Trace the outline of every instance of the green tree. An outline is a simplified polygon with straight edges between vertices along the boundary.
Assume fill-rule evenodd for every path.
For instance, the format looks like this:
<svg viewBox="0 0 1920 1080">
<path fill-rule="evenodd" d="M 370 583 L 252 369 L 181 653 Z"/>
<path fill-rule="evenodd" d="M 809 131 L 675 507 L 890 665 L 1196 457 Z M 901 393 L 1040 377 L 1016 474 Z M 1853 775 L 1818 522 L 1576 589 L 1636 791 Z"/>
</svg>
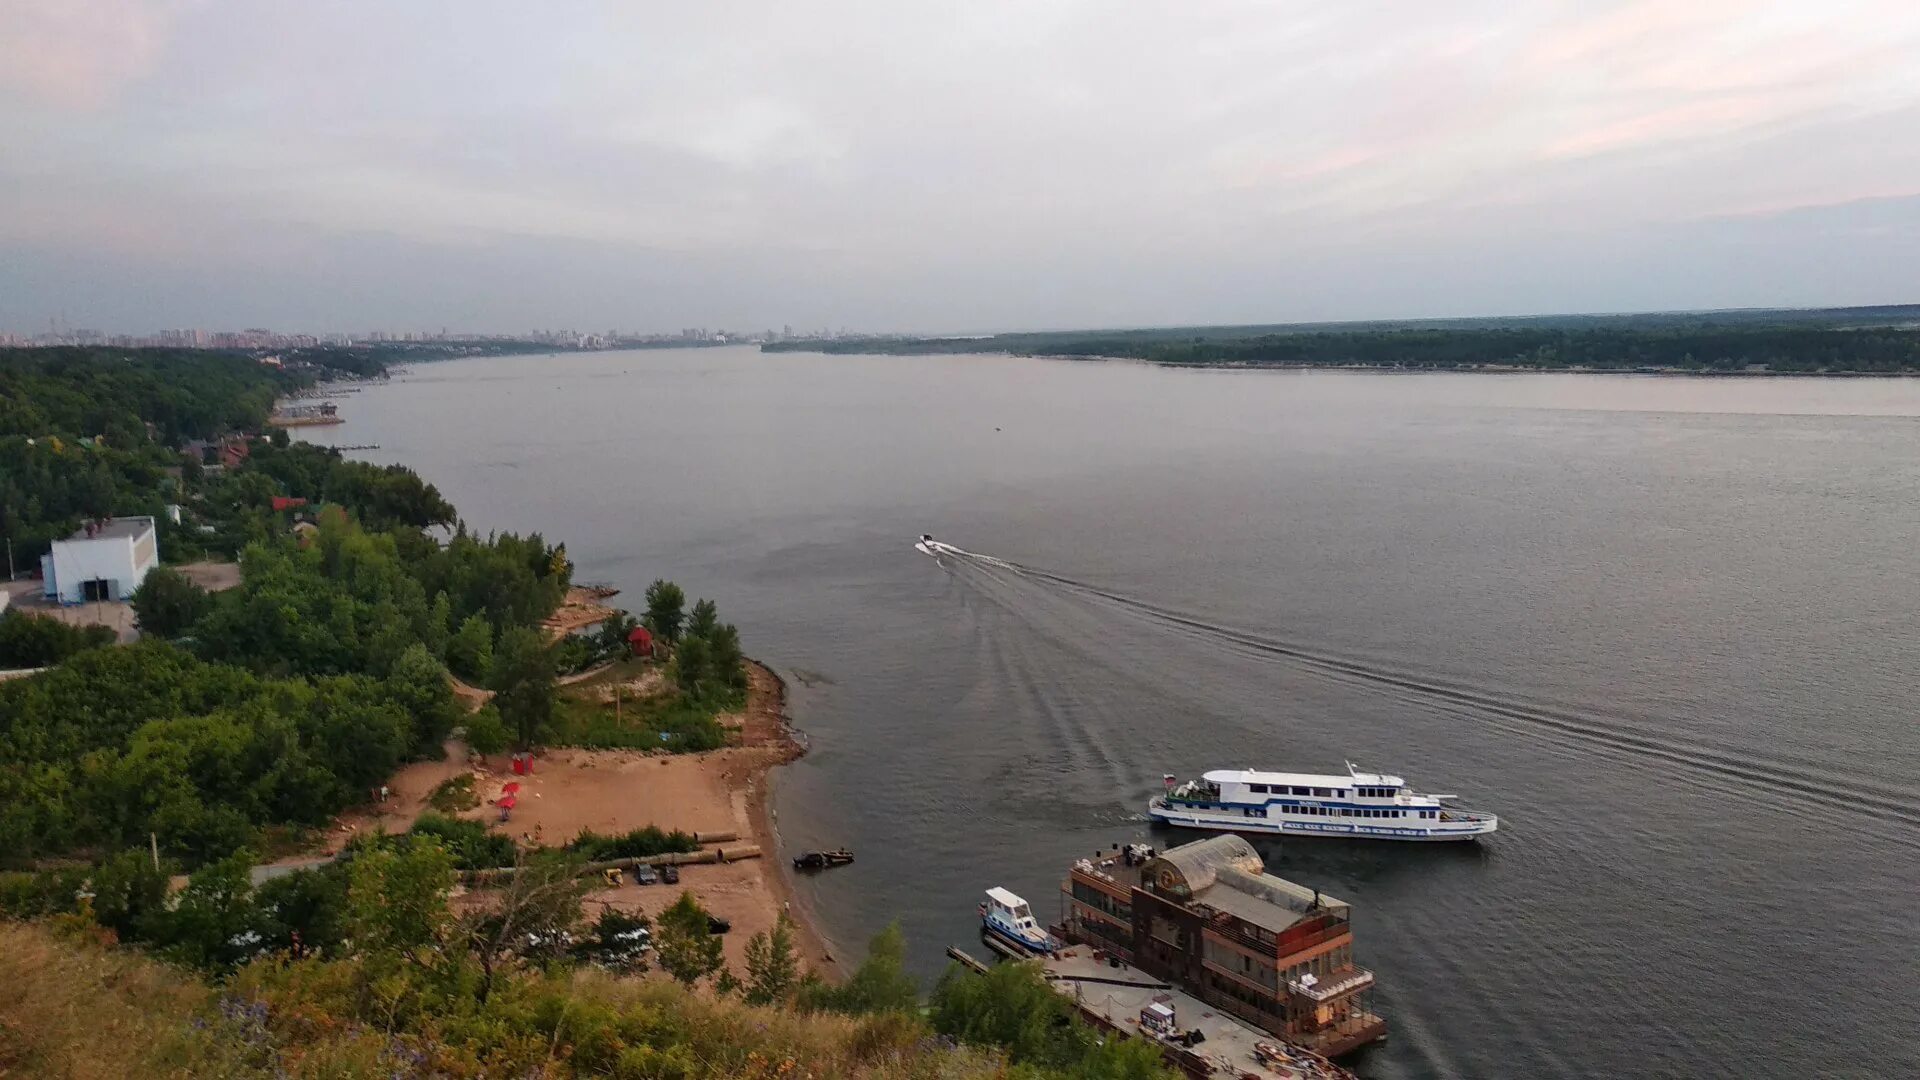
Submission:
<svg viewBox="0 0 1920 1080">
<path fill-rule="evenodd" d="M 1033 964 L 997 964 L 981 976 L 953 966 L 937 985 L 929 1003 L 928 1016 L 936 1032 L 963 1043 L 1003 1048 L 1014 1065 L 1085 1080 L 1170 1080 L 1174 1075 L 1163 1064 L 1159 1046 L 1146 1039 L 1104 1039 L 1076 1018 L 1069 1003 L 1051 987 Z"/>
<path fill-rule="evenodd" d="M 859 1012 L 913 1011 L 918 1005 L 919 989 L 915 981 L 905 972 L 906 938 L 896 921 L 888 925 L 870 941 L 868 956 L 847 983 L 848 996 Z"/>
<path fill-rule="evenodd" d="M 694 606 L 684 632 L 687 636 L 710 637 L 718 626 L 717 607 L 711 600 L 701 599 Z"/>
<path fill-rule="evenodd" d="M 711 680 L 712 672 L 710 663 L 711 649 L 707 639 L 699 637 L 687 637 L 674 653 L 675 680 L 682 691 L 691 697 L 700 697 Z"/>
<path fill-rule="evenodd" d="M 579 875 L 585 863 L 564 851 L 545 851 L 518 862 L 515 871 L 503 884 L 485 894 L 470 894 L 476 902 L 459 921 L 468 951 L 478 963 L 482 973 L 475 995 L 485 1003 L 504 964 L 515 957 L 542 964 L 558 959 L 570 949 L 581 920 L 580 904 L 589 884 Z"/>
<path fill-rule="evenodd" d="M 737 629 L 731 623 L 718 625 L 706 638 L 709 646 L 709 677 L 720 687 L 731 691 L 744 690 L 747 684 L 744 658 Z"/>
<path fill-rule="evenodd" d="M 385 687 L 396 703 L 406 709 L 413 720 L 415 750 L 438 754 L 438 748 L 461 717 L 461 708 L 450 687 L 446 669 L 423 644 L 415 643 L 403 651 L 385 682 Z"/>
<path fill-rule="evenodd" d="M 791 923 L 783 912 L 778 918 L 772 931 L 756 933 L 745 946 L 745 961 L 747 973 L 745 1000 L 750 1004 L 765 1005 L 783 1001 L 796 985 L 798 974 L 798 959 L 795 952 Z"/>
<path fill-rule="evenodd" d="M 158 923 L 152 936 L 167 955 L 185 964 L 213 971 L 228 971 L 262 951 L 266 938 L 263 917 L 253 900 L 251 853 L 241 850 L 194 873 L 172 907 Z"/>
<path fill-rule="evenodd" d="M 524 627 L 517 627 L 502 633 L 491 682 L 495 695 L 493 700 L 519 748 L 529 749 L 537 745 L 550 728 L 555 696 L 555 676 L 549 643 L 539 631 Z"/>
<path fill-rule="evenodd" d="M 485 682 L 491 675 L 494 657 L 493 629 L 482 613 L 475 612 L 464 619 L 448 642 L 446 650 L 448 666 L 463 678 L 472 681 Z"/>
<path fill-rule="evenodd" d="M 629 639 L 632 631 L 641 624 L 629 614 L 621 610 L 602 623 L 594 638 L 594 649 L 601 659 L 626 656 L 630 648 Z"/>
<path fill-rule="evenodd" d="M 603 908 L 587 934 L 575 948 L 574 953 L 582 959 L 616 971 L 636 970 L 642 967 L 647 943 L 651 936 L 651 921 L 642 913 L 630 913 L 608 906 Z"/>
<path fill-rule="evenodd" d="M 690 893 L 683 891 L 678 900 L 659 915 L 656 924 L 654 943 L 661 968 L 682 984 L 689 987 L 721 968 L 724 944 L 710 929 L 709 914 Z"/>
<path fill-rule="evenodd" d="M 897 922 L 885 928 L 870 941 L 868 957 L 844 984 L 837 986 L 816 982 L 806 984 L 797 998 L 803 1008 L 852 1014 L 913 1012 L 918 1008 L 919 992 L 917 984 L 905 971 L 906 944 L 904 935 Z"/>
<path fill-rule="evenodd" d="M 656 579 L 645 590 L 646 610 L 643 621 L 655 636 L 668 643 L 677 643 L 681 639 L 684 617 L 685 593 L 678 585 L 663 579 Z"/>
<path fill-rule="evenodd" d="M 455 925 L 447 900 L 454 879 L 453 862 L 446 850 L 433 840 L 421 838 L 360 851 L 352 861 L 347 894 L 347 926 L 349 935 L 361 952 L 399 957 L 429 971 L 444 970 L 443 948 L 454 934 Z"/>
<path fill-rule="evenodd" d="M 451 602 L 445 591 L 435 592 L 421 640 L 436 657 L 445 658 L 452 630 Z"/>
<path fill-rule="evenodd" d="M 490 756 L 505 751 L 511 743 L 511 736 L 497 708 L 491 703 L 487 703 L 468 716 L 465 723 L 467 743 L 472 750 L 480 754 Z"/>
<path fill-rule="evenodd" d="M 32 615 L 19 611 L 8 611 L 0 615 L 0 668 L 27 668 L 53 665 L 86 650 L 113 644 L 117 637 L 111 628 L 99 626 L 76 627 L 51 617 Z"/>
<path fill-rule="evenodd" d="M 337 864 L 314 870 L 299 870 L 269 879 L 257 887 L 253 898 L 262 916 L 267 950 L 299 956 L 331 953 L 346 942 L 348 869 Z"/>
<path fill-rule="evenodd" d="M 187 632 L 210 607 L 210 594 L 173 567 L 162 566 L 151 569 L 130 598 L 141 630 L 147 634 L 168 638 L 177 637 Z"/>
<path fill-rule="evenodd" d="M 153 930 L 153 920 L 167 911 L 169 867 L 164 863 L 156 867 L 148 851 L 135 849 L 121 852 L 107 860 L 93 871 L 88 884 L 95 921 L 114 932 L 121 941 L 141 940 Z"/>
</svg>

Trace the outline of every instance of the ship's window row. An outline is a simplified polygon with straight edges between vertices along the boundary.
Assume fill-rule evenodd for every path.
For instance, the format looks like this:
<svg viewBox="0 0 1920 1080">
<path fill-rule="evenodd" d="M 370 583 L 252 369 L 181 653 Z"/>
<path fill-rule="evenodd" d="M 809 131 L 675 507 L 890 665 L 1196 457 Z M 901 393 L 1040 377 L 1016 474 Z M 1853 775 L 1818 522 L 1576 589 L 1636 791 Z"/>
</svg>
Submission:
<svg viewBox="0 0 1920 1080">
<path fill-rule="evenodd" d="M 1439 811 L 1431 810 L 1408 811 L 1400 810 L 1361 808 L 1345 808 L 1304 805 L 1288 808 L 1293 812 L 1314 816 L 1374 818 L 1390 818 L 1399 819 L 1411 816 L 1421 819 L 1432 819 L 1437 817 Z M 1248 811 L 1249 816 L 1253 816 L 1253 811 Z"/>
<path fill-rule="evenodd" d="M 1346 796 L 1346 789 L 1319 788 L 1304 786 L 1274 785 L 1251 783 L 1248 788 L 1252 794 L 1273 794 L 1328 798 Z"/>
</svg>

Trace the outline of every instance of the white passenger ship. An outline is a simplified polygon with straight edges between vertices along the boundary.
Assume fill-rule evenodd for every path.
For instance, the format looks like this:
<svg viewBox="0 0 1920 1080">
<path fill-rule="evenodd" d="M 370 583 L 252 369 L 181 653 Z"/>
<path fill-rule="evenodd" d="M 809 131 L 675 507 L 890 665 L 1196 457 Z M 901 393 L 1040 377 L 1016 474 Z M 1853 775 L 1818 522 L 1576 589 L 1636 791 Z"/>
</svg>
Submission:
<svg viewBox="0 0 1920 1080">
<path fill-rule="evenodd" d="M 1198 779 L 1176 785 L 1172 776 L 1166 776 L 1167 791 L 1148 802 L 1149 817 L 1172 825 L 1247 833 L 1336 836 L 1415 841 L 1467 840 L 1496 831 L 1496 815 L 1445 805 L 1452 796 L 1411 792 L 1401 777 L 1361 772 L 1348 762 L 1346 775 L 1331 775 L 1214 769 Z"/>
</svg>

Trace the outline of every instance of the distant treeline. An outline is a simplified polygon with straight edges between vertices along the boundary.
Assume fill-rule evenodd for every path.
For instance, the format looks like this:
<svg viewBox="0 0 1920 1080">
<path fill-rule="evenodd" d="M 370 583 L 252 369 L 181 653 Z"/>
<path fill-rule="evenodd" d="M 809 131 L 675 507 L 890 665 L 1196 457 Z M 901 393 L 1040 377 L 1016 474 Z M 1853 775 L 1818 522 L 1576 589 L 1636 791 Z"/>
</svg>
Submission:
<svg viewBox="0 0 1920 1080">
<path fill-rule="evenodd" d="M 1021 333 L 965 338 L 871 338 L 781 342 L 764 346 L 771 351 L 927 354 L 1001 352 L 1035 356 L 1121 358 L 1184 366 L 1290 367 L 1354 367 L 1408 369 L 1514 368 L 1560 370 L 1839 373 L 1892 373 L 1920 371 L 1920 307 L 1885 307 L 1804 312 L 1737 312 L 1685 315 L 1584 316 L 1393 323 Z"/>
</svg>

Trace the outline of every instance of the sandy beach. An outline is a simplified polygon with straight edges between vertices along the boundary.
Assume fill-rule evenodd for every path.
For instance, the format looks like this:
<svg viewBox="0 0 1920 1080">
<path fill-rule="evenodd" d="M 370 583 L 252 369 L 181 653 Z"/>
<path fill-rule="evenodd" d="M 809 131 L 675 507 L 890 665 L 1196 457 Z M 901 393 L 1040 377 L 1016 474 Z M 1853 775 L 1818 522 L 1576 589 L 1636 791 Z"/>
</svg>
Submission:
<svg viewBox="0 0 1920 1080">
<path fill-rule="evenodd" d="M 629 876 L 621 887 L 595 889 L 587 899 L 590 918 L 603 905 L 655 915 L 686 890 L 733 927 L 724 937 L 727 964 L 738 975 L 744 975 L 744 947 L 752 934 L 771 929 L 784 909 L 795 924 L 796 947 L 807 969 L 832 979 L 839 975 L 831 944 L 820 937 L 792 889 L 767 804 L 770 771 L 802 754 L 787 724 L 784 682 L 769 668 L 749 660 L 749 690 L 746 710 L 720 719 L 739 733 L 734 745 L 704 753 L 671 755 L 622 750 L 555 749 L 536 756 L 531 774 L 514 776 L 507 756 L 478 761 L 458 741 L 448 743 L 446 760 L 410 764 L 390 778 L 388 799 L 345 814 L 329 835 L 327 847 L 336 852 L 353 833 L 376 829 L 403 833 L 425 811 L 434 789 L 446 780 L 469 772 L 482 805 L 462 813 L 526 844 L 561 846 L 584 829 L 613 834 L 649 825 L 695 833 L 732 832 L 740 838 L 722 847 L 756 846 L 762 855 L 726 863 L 683 865 L 680 886 L 637 886 Z M 492 803 L 509 781 L 521 784 L 511 821 L 502 824 Z"/>
</svg>

